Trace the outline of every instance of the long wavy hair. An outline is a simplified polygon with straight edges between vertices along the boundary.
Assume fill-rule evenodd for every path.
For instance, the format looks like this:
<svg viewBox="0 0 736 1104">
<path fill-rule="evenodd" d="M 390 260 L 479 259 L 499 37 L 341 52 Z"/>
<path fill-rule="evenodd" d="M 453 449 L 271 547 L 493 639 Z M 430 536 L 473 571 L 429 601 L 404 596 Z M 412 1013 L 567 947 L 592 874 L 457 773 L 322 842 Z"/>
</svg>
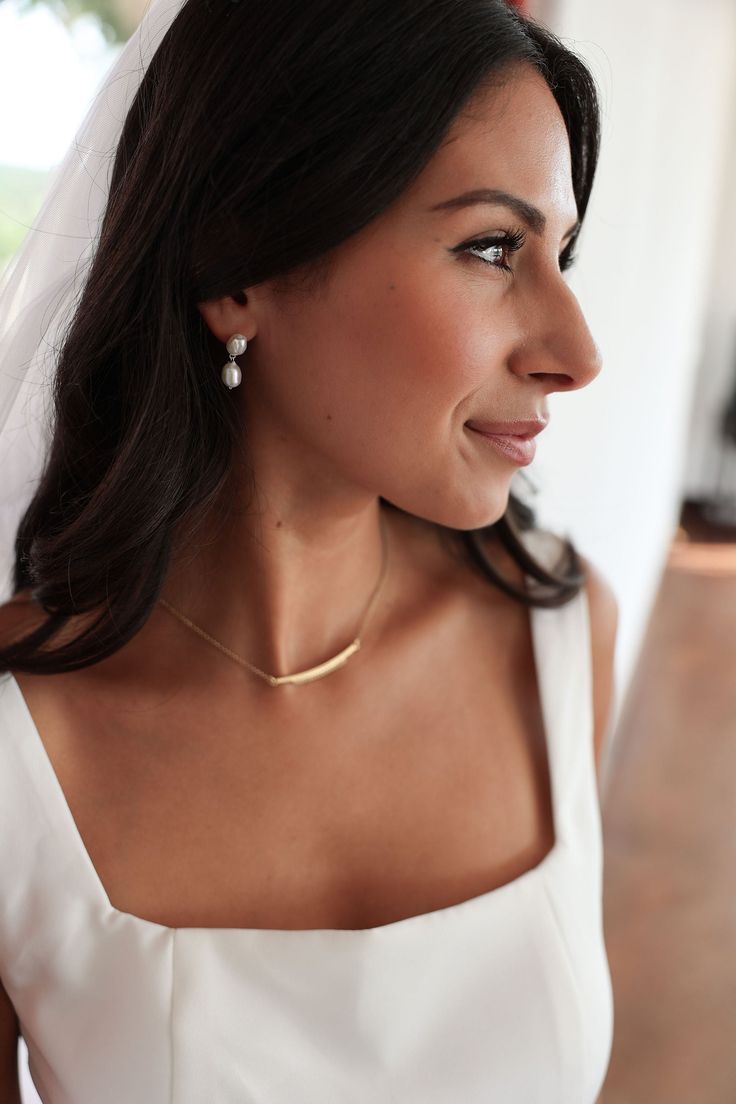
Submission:
<svg viewBox="0 0 736 1104">
<path fill-rule="evenodd" d="M 241 426 L 228 389 L 214 385 L 213 365 L 223 357 L 195 304 L 231 294 L 242 303 L 242 289 L 269 280 L 310 284 L 324 274 L 330 251 L 385 210 L 421 172 L 470 98 L 518 61 L 536 67 L 556 98 L 569 136 L 574 194 L 582 223 L 599 155 L 600 127 L 596 87 L 587 66 L 552 34 L 500 0 L 215 0 L 186 0 L 151 61 L 126 118 L 115 156 L 99 243 L 83 289 L 59 346 L 52 392 L 52 433 L 40 481 L 16 531 L 13 595 L 27 590 L 47 617 L 34 629 L 0 650 L 0 669 L 52 673 L 82 668 L 113 654 L 143 626 L 155 606 L 179 539 L 188 547 L 223 504 Z M 525 545 L 522 533 L 535 527 L 534 509 L 512 493 L 503 518 L 477 531 L 443 529 L 488 581 L 526 605 L 557 606 L 571 599 L 586 581 L 581 561 L 567 537 L 553 571 L 543 566 Z M 522 569 L 540 584 L 536 594 L 518 588 L 495 569 L 485 551 L 490 537 L 499 541 Z M 97 613 L 77 634 L 53 645 L 52 637 L 79 613 Z"/>
</svg>

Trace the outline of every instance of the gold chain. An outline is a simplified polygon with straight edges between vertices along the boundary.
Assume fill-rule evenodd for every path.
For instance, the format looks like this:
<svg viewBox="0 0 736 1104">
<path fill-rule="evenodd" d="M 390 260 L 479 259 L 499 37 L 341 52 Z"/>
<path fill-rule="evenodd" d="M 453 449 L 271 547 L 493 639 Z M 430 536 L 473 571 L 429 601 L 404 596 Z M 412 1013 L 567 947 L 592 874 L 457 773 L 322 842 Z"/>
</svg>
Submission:
<svg viewBox="0 0 736 1104">
<path fill-rule="evenodd" d="M 160 604 L 195 632 L 229 657 L 259 676 L 273 686 L 290 683 L 299 684 L 313 681 L 323 677 L 341 666 L 361 647 L 360 634 L 366 622 L 385 576 L 387 565 L 387 542 L 384 516 L 382 512 L 379 519 L 383 552 L 381 569 L 378 580 L 369 600 L 360 623 L 356 637 L 346 648 L 330 659 L 316 666 L 303 671 L 283 676 L 274 676 L 253 665 L 238 655 L 191 621 L 162 598 L 158 600 Z"/>
</svg>

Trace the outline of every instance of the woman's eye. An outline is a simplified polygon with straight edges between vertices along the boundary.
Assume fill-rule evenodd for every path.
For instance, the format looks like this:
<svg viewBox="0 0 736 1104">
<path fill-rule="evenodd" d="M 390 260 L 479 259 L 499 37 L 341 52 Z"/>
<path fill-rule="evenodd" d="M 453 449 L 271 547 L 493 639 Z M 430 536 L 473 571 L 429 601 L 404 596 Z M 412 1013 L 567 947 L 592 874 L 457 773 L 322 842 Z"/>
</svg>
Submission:
<svg viewBox="0 0 736 1104">
<path fill-rule="evenodd" d="M 509 273 L 513 271 L 509 261 L 512 255 L 523 247 L 527 236 L 522 229 L 505 232 L 501 235 L 489 236 L 474 240 L 457 247 L 454 252 L 467 252 L 488 266 L 497 268 Z M 574 242 L 569 242 L 558 258 L 559 268 L 561 272 L 567 271 L 576 259 L 573 250 Z"/>
<path fill-rule="evenodd" d="M 523 246 L 526 236 L 522 230 L 515 230 L 499 235 L 477 239 L 460 247 L 486 264 L 508 272 L 512 271 L 509 262 L 511 255 Z"/>
</svg>

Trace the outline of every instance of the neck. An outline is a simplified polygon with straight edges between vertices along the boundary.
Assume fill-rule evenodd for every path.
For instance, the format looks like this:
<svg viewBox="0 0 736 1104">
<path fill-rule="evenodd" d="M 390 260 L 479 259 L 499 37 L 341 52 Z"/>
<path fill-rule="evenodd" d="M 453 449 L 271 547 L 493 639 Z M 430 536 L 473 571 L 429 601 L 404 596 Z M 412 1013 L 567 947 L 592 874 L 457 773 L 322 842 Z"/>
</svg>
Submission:
<svg viewBox="0 0 736 1104">
<path fill-rule="evenodd" d="M 221 526 L 214 540 L 173 565 L 160 596 L 240 657 L 270 674 L 283 675 L 313 667 L 341 651 L 357 637 L 367 611 L 366 634 L 376 625 L 387 581 L 385 574 L 380 591 L 375 594 L 384 562 L 380 503 L 377 498 L 343 514 L 316 511 L 313 504 L 297 512 L 268 509 L 237 514 Z M 389 562 L 391 539 L 386 524 L 386 552 Z"/>
</svg>

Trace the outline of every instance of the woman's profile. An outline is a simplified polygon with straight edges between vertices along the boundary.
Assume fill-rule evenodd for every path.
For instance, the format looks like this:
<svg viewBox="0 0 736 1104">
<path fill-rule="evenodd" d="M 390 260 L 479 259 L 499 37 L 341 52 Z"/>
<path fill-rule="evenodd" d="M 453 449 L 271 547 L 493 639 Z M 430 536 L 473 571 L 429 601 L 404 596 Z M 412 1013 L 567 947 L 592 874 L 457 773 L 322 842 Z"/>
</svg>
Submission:
<svg viewBox="0 0 736 1104">
<path fill-rule="evenodd" d="M 0 611 L 0 1054 L 0 1098 L 18 1101 L 15 1044 L 24 1035 L 33 1079 L 44 1104 L 389 1104 L 594 1104 L 606 1073 L 612 1037 L 612 997 L 601 918 L 602 848 L 597 772 L 610 707 L 616 604 L 608 584 L 567 538 L 541 529 L 513 480 L 530 464 L 554 394 L 586 387 L 601 371 L 598 351 L 567 279 L 595 176 L 599 139 L 597 92 L 586 66 L 556 38 L 500 0 L 155 1 L 106 82 L 111 96 L 131 80 L 124 113 L 110 122 L 109 179 L 75 177 L 70 189 L 103 212 L 79 292 L 67 291 L 65 331 L 52 347 L 50 436 L 12 541 L 12 592 Z M 18 322 L 2 370 L 17 381 Z M 91 118 L 115 115 L 101 93 Z M 47 280 L 48 303 L 67 288 Z"/>
</svg>

